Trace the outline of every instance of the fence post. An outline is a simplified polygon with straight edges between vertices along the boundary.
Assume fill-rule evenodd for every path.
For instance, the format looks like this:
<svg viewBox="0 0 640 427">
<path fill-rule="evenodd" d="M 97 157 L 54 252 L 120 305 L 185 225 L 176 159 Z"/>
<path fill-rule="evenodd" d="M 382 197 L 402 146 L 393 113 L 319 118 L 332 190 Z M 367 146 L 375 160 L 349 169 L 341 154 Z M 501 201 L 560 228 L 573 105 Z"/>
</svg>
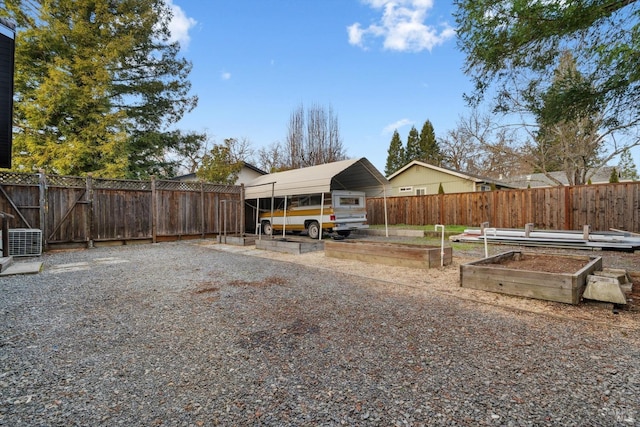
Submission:
<svg viewBox="0 0 640 427">
<path fill-rule="evenodd" d="M 87 239 L 87 244 L 88 248 L 94 248 L 93 235 L 94 228 L 93 217 L 93 185 L 92 174 L 88 172 L 86 179 L 86 185 L 87 211 L 85 214 L 85 229 L 88 234 Z"/>
<path fill-rule="evenodd" d="M 43 248 L 46 252 L 48 248 L 47 217 L 47 207 L 46 184 L 46 176 L 44 170 L 40 169 L 39 173 L 39 219 L 41 232 L 44 237 L 43 242 Z"/>
<path fill-rule="evenodd" d="M 156 179 L 153 174 L 151 177 L 151 209 L 150 207 L 151 221 L 152 243 L 157 243 L 157 202 Z"/>
<path fill-rule="evenodd" d="M 204 187 L 204 183 L 202 180 L 200 183 L 200 190 L 201 198 L 200 202 L 201 220 L 201 238 L 204 239 L 205 237 L 205 208 Z"/>
</svg>

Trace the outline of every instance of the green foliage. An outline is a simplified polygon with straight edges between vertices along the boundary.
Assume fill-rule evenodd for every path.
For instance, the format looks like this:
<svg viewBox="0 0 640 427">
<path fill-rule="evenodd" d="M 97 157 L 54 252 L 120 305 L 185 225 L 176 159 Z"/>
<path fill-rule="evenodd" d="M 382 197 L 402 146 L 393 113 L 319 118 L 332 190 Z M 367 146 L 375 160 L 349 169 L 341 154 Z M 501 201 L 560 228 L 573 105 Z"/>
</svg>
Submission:
<svg viewBox="0 0 640 427">
<path fill-rule="evenodd" d="M 640 180 L 636 166 L 632 158 L 630 151 L 626 150 L 621 154 L 620 159 L 618 166 L 618 170 L 620 171 L 620 176 L 622 179 L 636 181 Z"/>
<path fill-rule="evenodd" d="M 432 165 L 441 166 L 444 157 L 441 151 L 435 135 L 435 131 L 431 122 L 427 120 L 422 127 L 419 138 L 419 142 L 420 150 L 422 154 L 419 160 L 421 160 Z"/>
<path fill-rule="evenodd" d="M 196 175 L 200 180 L 213 183 L 228 184 L 234 184 L 243 166 L 243 161 L 235 157 L 233 150 L 236 139 L 229 138 L 222 144 L 215 144 L 209 152 L 203 157 L 201 167 L 196 171 Z"/>
<path fill-rule="evenodd" d="M 454 0 L 459 48 L 466 56 L 465 71 L 474 81 L 475 90 L 466 96 L 471 104 L 477 105 L 490 93 L 494 94 L 494 113 L 523 113 L 523 105 L 530 103 L 546 92 L 546 118 L 560 117 L 569 121 L 595 107 L 602 115 L 597 122 L 600 134 L 610 134 L 610 140 L 640 125 L 640 54 L 640 8 L 637 1 L 580 1 L 564 2 L 544 1 L 532 2 L 528 1 Z M 576 68 L 584 76 L 583 85 L 575 80 L 571 87 L 562 89 L 559 93 L 548 89 L 564 52 L 570 52 L 575 59 Z M 633 138 L 621 145 L 619 137 L 612 147 L 611 158 L 631 146 L 638 145 L 639 141 Z M 596 167 L 606 163 L 607 159 L 602 159 Z"/>
<path fill-rule="evenodd" d="M 439 186 L 438 190 L 438 194 L 445 194 L 445 193 L 442 183 L 440 183 Z"/>
<path fill-rule="evenodd" d="M 69 175 L 82 175 L 91 171 L 98 176 L 111 177 L 147 176 L 167 167 L 162 155 L 175 143 L 176 135 L 166 130 L 196 105 L 196 98 L 188 95 L 191 64 L 178 56 L 179 44 L 169 42 L 170 11 L 162 0 L 58 0 L 42 1 L 36 17 L 28 8 L 13 0 L 14 9 L 6 10 L 22 25 L 16 37 L 15 88 L 15 129 L 13 162 L 17 170 L 43 169 L 48 172 Z"/>
<path fill-rule="evenodd" d="M 604 141 L 599 132 L 602 121 L 601 107 L 592 94 L 594 88 L 577 69 L 574 57 L 566 51 L 561 57 L 552 82 L 549 88 L 539 95 L 539 99 L 531 100 L 529 107 L 535 116 L 539 127 L 536 136 L 537 145 L 534 149 L 534 155 L 541 172 L 564 171 L 569 178 L 570 184 L 583 184 L 590 170 L 596 169 L 601 161 L 600 155 Z"/>
<path fill-rule="evenodd" d="M 618 173 L 615 167 L 613 169 L 612 167 L 611 173 L 609 179 L 609 183 L 619 183 L 619 180 Z"/>
<path fill-rule="evenodd" d="M 592 185 L 592 181 L 590 177 L 587 182 L 587 185 Z"/>
<path fill-rule="evenodd" d="M 409 132 L 406 145 L 405 154 L 404 164 L 407 164 L 415 160 L 421 160 L 424 154 L 421 146 L 420 145 L 420 141 L 419 134 L 414 125 Z"/>
<path fill-rule="evenodd" d="M 405 154 L 403 145 L 397 130 L 395 130 L 392 137 L 389 148 L 385 168 L 385 175 L 389 176 L 401 168 L 405 165 L 404 158 L 405 160 Z"/>
</svg>

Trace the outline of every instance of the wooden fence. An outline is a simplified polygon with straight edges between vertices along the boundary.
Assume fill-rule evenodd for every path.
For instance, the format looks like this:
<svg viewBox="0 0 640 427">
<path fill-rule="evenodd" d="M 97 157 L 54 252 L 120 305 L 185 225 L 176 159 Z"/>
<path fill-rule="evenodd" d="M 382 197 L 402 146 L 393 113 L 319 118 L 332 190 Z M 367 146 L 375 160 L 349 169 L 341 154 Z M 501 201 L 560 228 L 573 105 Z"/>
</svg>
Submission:
<svg viewBox="0 0 640 427">
<path fill-rule="evenodd" d="M 432 224 L 477 226 L 488 221 L 491 227 L 506 228 L 524 228 L 525 224 L 532 223 L 539 229 L 581 230 L 584 225 L 589 225 L 593 231 L 606 231 L 613 228 L 632 232 L 640 233 L 640 182 L 526 189 L 435 195 L 394 197 L 387 198 L 388 224 L 424 225 Z M 367 201 L 368 220 L 370 224 L 384 224 L 384 198 L 372 198 Z"/>
<path fill-rule="evenodd" d="M 193 182 L 154 180 L 146 181 L 101 179 L 89 177 L 75 177 L 40 174 L 26 174 L 2 172 L 0 176 L 0 211 L 13 215 L 9 228 L 41 229 L 45 249 L 52 245 L 84 245 L 90 247 L 101 242 L 158 241 L 211 236 L 224 233 L 236 234 L 244 231 L 244 205 L 242 187 Z"/>
</svg>

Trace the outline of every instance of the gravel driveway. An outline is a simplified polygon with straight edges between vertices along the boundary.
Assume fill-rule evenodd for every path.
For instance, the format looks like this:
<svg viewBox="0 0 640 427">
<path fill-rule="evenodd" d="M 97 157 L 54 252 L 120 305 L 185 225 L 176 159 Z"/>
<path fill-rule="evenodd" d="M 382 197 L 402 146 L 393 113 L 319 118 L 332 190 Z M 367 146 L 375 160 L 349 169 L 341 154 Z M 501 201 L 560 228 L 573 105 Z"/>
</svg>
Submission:
<svg viewBox="0 0 640 427">
<path fill-rule="evenodd" d="M 37 275 L 0 278 L 1 343 L 0 348 L 0 426 L 247 426 L 422 425 L 589 426 L 640 425 L 640 329 L 576 318 L 568 319 L 489 304 L 432 289 L 426 281 L 415 280 L 412 286 L 402 281 L 375 279 L 332 271 L 325 260 L 322 268 L 232 251 L 198 241 L 112 247 L 44 254 L 45 270 Z M 626 312 L 619 315 L 637 321 L 639 314 Z"/>
</svg>

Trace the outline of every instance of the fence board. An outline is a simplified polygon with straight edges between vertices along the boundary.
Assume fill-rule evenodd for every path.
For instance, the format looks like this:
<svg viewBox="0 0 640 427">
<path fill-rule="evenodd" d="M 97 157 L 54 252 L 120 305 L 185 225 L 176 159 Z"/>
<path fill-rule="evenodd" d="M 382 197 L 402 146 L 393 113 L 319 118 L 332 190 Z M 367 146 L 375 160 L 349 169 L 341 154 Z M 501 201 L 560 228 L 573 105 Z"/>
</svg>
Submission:
<svg viewBox="0 0 640 427">
<path fill-rule="evenodd" d="M 424 225 L 428 224 L 463 225 L 476 227 L 485 222 L 489 222 L 491 226 L 502 228 L 524 228 L 525 224 L 530 223 L 541 229 L 556 229 L 581 230 L 584 225 L 590 225 L 593 231 L 606 231 L 613 228 L 640 233 L 640 182 L 625 182 L 627 183 L 605 184 L 564 187 L 555 187 L 437 195 L 391 197 L 387 199 L 389 224 Z M 367 202 L 368 219 L 370 224 L 384 224 L 384 198 L 369 198 Z"/>
</svg>

